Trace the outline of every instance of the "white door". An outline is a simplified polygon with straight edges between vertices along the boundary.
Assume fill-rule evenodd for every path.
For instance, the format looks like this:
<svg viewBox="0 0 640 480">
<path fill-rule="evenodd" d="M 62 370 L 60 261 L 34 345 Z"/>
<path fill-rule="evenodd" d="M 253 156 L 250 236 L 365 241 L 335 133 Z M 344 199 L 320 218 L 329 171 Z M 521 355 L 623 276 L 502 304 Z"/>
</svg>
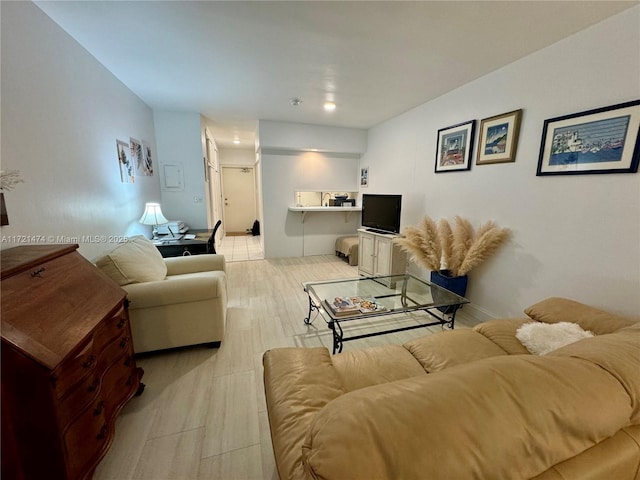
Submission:
<svg viewBox="0 0 640 480">
<path fill-rule="evenodd" d="M 257 219 L 256 212 L 254 172 L 253 167 L 230 167 L 222 167 L 222 185 L 224 205 L 223 204 L 225 229 L 226 234 L 237 233 L 245 233 L 247 229 L 251 229 L 255 220 Z"/>
<path fill-rule="evenodd" d="M 359 235 L 359 271 L 366 274 L 373 275 L 375 266 L 374 263 L 374 236 L 360 232 Z"/>
<path fill-rule="evenodd" d="M 391 255 L 392 243 L 390 239 L 382 238 L 376 238 L 375 259 L 376 265 L 374 275 L 391 275 Z"/>
</svg>

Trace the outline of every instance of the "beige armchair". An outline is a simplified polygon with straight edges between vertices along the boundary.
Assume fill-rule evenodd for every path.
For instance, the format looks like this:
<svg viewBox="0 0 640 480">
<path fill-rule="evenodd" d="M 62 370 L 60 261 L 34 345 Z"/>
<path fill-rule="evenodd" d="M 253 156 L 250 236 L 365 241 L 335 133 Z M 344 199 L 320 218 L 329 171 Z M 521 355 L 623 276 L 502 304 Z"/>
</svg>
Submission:
<svg viewBox="0 0 640 480">
<path fill-rule="evenodd" d="M 173 348 L 190 345 L 207 344 L 218 347 L 223 338 L 226 319 L 227 300 L 225 262 L 224 256 L 211 254 L 169 258 L 163 259 L 153 244 L 144 237 L 133 237 L 96 262 L 98 267 L 122 286 L 128 292 L 129 311 L 135 353 Z"/>
</svg>

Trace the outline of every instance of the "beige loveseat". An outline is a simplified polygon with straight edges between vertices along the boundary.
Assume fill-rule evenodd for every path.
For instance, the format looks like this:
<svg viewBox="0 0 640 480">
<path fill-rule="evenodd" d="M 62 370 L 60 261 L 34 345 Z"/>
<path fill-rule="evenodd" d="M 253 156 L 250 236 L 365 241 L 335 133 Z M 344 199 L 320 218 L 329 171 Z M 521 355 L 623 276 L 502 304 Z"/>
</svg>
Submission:
<svg viewBox="0 0 640 480">
<path fill-rule="evenodd" d="M 224 256 L 211 254 L 166 258 L 162 257 L 151 241 L 138 235 L 119 245 L 106 255 L 95 262 L 97 266 L 126 290 L 129 303 L 129 313 L 135 353 L 139 353 L 205 343 L 217 347 L 223 339 L 226 319 L 227 301 L 225 262 Z"/>
<path fill-rule="evenodd" d="M 284 348 L 267 351 L 263 357 L 266 400 L 276 463 L 281 480 L 296 479 L 383 479 L 460 480 L 464 479 L 609 480 L 640 480 L 640 323 L 565 299 L 551 298 L 526 309 L 529 318 L 493 320 L 471 329 L 460 329 L 423 336 L 406 343 L 332 355 L 324 348 Z M 516 336 L 516 330 L 525 323 L 534 321 L 550 323 L 573 322 L 596 335 L 557 349 L 543 356 L 530 354 Z"/>
</svg>

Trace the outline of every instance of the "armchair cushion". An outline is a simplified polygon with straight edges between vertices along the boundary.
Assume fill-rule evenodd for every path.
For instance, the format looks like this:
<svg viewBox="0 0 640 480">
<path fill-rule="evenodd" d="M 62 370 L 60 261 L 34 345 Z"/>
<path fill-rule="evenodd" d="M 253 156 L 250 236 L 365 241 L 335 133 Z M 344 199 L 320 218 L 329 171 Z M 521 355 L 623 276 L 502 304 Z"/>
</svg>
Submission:
<svg viewBox="0 0 640 480">
<path fill-rule="evenodd" d="M 167 274 L 167 267 L 160 253 L 150 240 L 141 235 L 129 238 L 126 242 L 118 245 L 110 252 L 96 261 L 96 266 L 112 279 L 122 286 L 134 283 L 152 282 L 164 279 Z"/>
</svg>

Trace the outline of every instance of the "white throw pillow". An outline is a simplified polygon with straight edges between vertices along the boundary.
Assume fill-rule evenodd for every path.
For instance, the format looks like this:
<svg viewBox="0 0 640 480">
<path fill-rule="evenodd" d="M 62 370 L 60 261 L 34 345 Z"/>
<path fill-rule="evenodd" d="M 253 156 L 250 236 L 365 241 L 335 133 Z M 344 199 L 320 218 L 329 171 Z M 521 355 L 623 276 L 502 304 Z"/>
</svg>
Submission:
<svg viewBox="0 0 640 480">
<path fill-rule="evenodd" d="M 538 322 L 532 322 L 524 324 L 516 330 L 516 336 L 530 353 L 540 355 L 544 355 L 552 351 L 569 344 L 585 338 L 593 337 L 593 333 L 582 329 L 578 324 L 567 322 L 561 322 L 550 324 Z"/>
<path fill-rule="evenodd" d="M 150 240 L 143 236 L 134 236 L 116 247 L 106 255 L 96 261 L 96 266 L 121 286 L 133 283 L 140 283 L 163 280 L 166 276 L 167 270 L 164 260 L 160 253 Z"/>
</svg>

